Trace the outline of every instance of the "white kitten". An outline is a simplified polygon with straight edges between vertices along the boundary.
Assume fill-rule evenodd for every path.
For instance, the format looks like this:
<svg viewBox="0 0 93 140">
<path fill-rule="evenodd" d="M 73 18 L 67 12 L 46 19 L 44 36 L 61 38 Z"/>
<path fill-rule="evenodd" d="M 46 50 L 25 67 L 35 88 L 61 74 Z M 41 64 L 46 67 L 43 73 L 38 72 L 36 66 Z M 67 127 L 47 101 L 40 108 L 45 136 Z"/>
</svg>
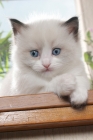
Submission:
<svg viewBox="0 0 93 140">
<path fill-rule="evenodd" d="M 22 94 L 31 94 L 38 93 L 53 92 L 59 96 L 67 96 L 67 94 L 70 98 L 71 103 L 75 105 L 80 105 L 86 102 L 87 100 L 88 94 L 87 92 L 89 87 L 89 83 L 86 76 L 83 64 L 81 58 L 82 57 L 81 52 L 79 41 L 78 28 L 78 17 L 74 17 L 65 22 L 60 21 L 62 20 L 48 19 L 46 20 L 44 19 L 33 22 L 27 23 L 25 24 L 15 19 L 10 19 L 13 28 L 14 38 L 12 49 L 12 58 L 13 66 L 9 73 L 7 75 L 5 79 L 3 80 L 0 93 L 0 96 L 6 96 L 10 95 L 10 96 Z"/>
</svg>

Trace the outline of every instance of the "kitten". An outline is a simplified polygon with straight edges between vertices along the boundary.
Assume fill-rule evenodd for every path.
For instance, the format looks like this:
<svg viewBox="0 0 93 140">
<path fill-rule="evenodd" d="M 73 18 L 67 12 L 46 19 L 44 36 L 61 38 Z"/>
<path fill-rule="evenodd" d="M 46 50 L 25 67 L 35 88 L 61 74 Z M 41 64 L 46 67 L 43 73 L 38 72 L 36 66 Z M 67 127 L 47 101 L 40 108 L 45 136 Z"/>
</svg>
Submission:
<svg viewBox="0 0 93 140">
<path fill-rule="evenodd" d="M 87 90 L 88 92 L 89 85 L 88 81 L 81 58 L 82 57 L 80 45 L 79 41 L 78 24 L 78 19 L 77 17 L 73 17 L 67 21 L 63 22 L 61 20 L 53 19 L 44 19 L 33 22 L 25 23 L 23 23 L 15 19 L 10 19 L 13 30 L 14 40 L 13 39 L 13 44 L 11 48 L 12 56 L 11 58 L 13 63 L 13 67 L 12 68 L 5 78 L 2 83 L 0 94 L 0 96 L 9 96 L 25 94 L 44 93 L 49 92 L 53 92 L 59 96 L 69 96 L 70 98 L 71 104 L 77 105 L 81 105 L 85 103 L 87 101 L 88 95 Z"/>
</svg>

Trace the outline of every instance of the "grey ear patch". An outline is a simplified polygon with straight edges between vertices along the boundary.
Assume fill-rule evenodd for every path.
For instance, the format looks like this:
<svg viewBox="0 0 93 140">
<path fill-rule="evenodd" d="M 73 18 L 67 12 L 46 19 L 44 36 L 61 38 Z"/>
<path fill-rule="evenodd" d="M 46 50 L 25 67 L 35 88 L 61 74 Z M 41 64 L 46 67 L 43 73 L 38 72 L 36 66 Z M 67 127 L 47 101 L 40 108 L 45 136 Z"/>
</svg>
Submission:
<svg viewBox="0 0 93 140">
<path fill-rule="evenodd" d="M 68 27 L 69 34 L 72 33 L 73 33 L 73 34 L 76 40 L 78 38 L 78 34 L 79 24 L 78 17 L 73 17 L 71 18 L 64 23 L 64 25 Z"/>
<path fill-rule="evenodd" d="M 20 32 L 21 27 L 25 27 L 25 24 L 21 22 L 16 19 L 9 19 L 11 23 L 14 35 L 15 35 L 19 32 Z"/>
</svg>

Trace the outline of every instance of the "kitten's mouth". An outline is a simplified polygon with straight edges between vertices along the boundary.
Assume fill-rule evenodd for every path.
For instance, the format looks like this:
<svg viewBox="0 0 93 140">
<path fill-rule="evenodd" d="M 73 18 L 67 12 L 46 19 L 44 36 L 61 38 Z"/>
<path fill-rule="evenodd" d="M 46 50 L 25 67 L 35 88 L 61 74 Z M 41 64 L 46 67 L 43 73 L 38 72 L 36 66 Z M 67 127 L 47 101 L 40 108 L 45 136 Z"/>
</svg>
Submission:
<svg viewBox="0 0 93 140">
<path fill-rule="evenodd" d="M 43 72 L 49 72 L 53 70 L 50 69 L 47 69 L 43 70 Z"/>
</svg>

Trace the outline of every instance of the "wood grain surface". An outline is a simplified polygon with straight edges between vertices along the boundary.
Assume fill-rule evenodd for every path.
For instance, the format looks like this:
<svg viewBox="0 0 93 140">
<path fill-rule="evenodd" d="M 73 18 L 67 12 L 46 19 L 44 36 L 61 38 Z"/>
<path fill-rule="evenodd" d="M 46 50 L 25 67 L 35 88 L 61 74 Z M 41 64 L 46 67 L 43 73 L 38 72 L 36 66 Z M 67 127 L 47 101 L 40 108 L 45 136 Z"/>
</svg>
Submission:
<svg viewBox="0 0 93 140">
<path fill-rule="evenodd" d="M 69 107 L 70 105 L 70 103 L 61 98 L 61 99 L 56 95 L 53 93 L 42 93 L 44 94 L 39 94 L 25 95 L 17 96 L 1 97 L 0 100 L 0 112 L 9 111 L 27 110 L 36 109 L 50 108 L 59 107 Z M 88 103 L 86 104 L 91 105 L 93 104 L 93 90 L 89 91 Z"/>
<path fill-rule="evenodd" d="M 93 91 L 89 91 L 89 94 L 87 106 L 84 109 L 80 110 L 73 109 L 70 105 L 70 103 L 62 99 L 58 98 L 58 96 L 52 93 L 36 94 L 31 95 L 27 95 L 8 97 L 1 97 L 0 100 L 0 132 L 7 131 L 25 130 L 32 129 L 52 128 L 60 127 L 73 126 L 84 125 L 88 125 L 93 124 Z"/>
<path fill-rule="evenodd" d="M 42 109 L 32 110 L 24 111 L 6 112 L 1 112 L 0 115 L 0 131 L 10 131 L 23 130 L 34 129 L 49 128 L 62 127 L 69 126 L 86 125 L 93 124 L 93 105 L 89 105 L 91 106 L 88 106 L 82 110 L 76 110 L 70 107 L 54 108 L 46 109 Z"/>
</svg>

